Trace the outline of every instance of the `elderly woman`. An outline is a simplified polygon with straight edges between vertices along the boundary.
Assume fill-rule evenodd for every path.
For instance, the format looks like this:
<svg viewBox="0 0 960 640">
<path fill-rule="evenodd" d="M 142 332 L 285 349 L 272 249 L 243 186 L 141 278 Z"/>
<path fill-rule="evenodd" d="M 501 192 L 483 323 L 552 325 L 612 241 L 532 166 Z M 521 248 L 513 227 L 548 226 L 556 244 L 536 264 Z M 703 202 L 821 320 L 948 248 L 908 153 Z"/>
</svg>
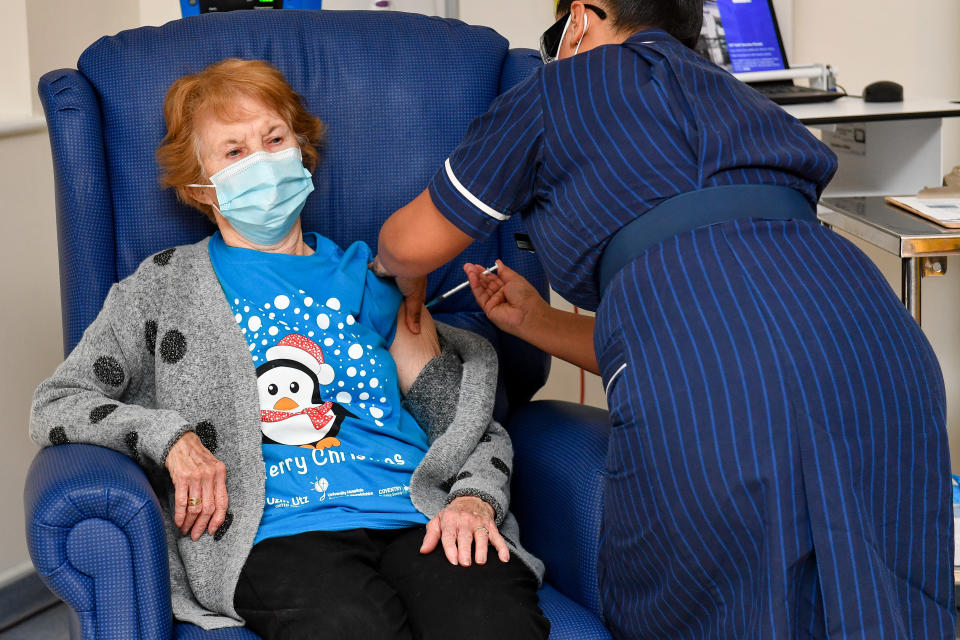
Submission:
<svg viewBox="0 0 960 640">
<path fill-rule="evenodd" d="M 244 624 L 264 638 L 545 638 L 550 626 L 536 605 L 542 565 L 517 544 L 517 525 L 508 508 L 512 452 L 507 432 L 491 418 L 497 361 L 491 347 L 476 335 L 427 321 L 417 337 L 396 321 L 402 298 L 395 286 L 368 271 L 371 251 L 360 241 L 343 251 L 327 238 L 301 230 L 299 215 L 313 187 L 310 170 L 316 167 L 323 128 L 276 69 L 263 62 L 230 59 L 174 82 L 165 100 L 167 135 L 158 153 L 165 184 L 215 222 L 219 230 L 206 240 L 157 253 L 110 290 L 101 312 L 66 361 L 37 390 L 31 415 L 31 436 L 40 445 L 85 441 L 122 451 L 143 465 L 160 497 L 166 524 L 175 617 L 210 629 Z M 487 561 L 491 544 L 497 558 Z"/>
</svg>

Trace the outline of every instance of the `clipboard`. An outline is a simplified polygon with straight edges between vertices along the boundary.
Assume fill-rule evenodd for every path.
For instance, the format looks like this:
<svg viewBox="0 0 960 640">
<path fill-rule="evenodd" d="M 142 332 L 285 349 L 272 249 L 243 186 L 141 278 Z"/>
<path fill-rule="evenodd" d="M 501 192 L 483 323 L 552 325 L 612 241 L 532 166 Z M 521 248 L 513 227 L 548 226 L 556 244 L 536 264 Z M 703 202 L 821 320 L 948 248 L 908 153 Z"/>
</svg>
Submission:
<svg viewBox="0 0 960 640">
<path fill-rule="evenodd" d="M 921 199 L 915 196 L 890 196 L 885 198 L 885 202 L 924 218 L 941 226 L 953 229 L 960 229 L 960 197 L 952 198 Z"/>
</svg>

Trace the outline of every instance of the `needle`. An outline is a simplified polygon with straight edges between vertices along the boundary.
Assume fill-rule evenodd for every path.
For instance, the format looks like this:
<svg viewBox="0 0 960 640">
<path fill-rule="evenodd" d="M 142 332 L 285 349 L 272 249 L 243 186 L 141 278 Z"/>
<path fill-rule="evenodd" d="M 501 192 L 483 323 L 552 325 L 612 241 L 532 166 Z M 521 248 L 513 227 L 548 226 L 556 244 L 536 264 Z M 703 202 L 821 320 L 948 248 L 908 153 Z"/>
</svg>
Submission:
<svg viewBox="0 0 960 640">
<path fill-rule="evenodd" d="M 469 280 L 468 280 L 435 298 L 426 304 L 427 309 L 431 307 L 469 286 Z M 498 269 L 498 265 L 495 265 L 483 271 L 481 275 L 487 275 L 494 272 Z"/>
</svg>

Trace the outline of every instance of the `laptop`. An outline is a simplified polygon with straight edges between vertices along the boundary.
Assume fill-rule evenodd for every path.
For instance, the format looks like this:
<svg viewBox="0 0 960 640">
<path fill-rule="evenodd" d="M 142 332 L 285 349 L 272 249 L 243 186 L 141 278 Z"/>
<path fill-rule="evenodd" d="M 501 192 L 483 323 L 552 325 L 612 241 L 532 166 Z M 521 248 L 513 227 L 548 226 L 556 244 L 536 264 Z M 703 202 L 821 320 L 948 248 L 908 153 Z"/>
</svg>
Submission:
<svg viewBox="0 0 960 640">
<path fill-rule="evenodd" d="M 775 77 L 777 71 L 787 71 L 789 67 L 781 33 L 778 25 L 772 0 L 703 0 L 703 24 L 696 51 L 708 60 L 734 74 L 748 74 L 758 72 L 772 72 L 763 75 Z M 747 79 L 746 83 L 780 105 L 832 101 L 842 96 L 842 93 L 799 86 L 791 79 L 776 79 L 759 82 Z"/>
</svg>

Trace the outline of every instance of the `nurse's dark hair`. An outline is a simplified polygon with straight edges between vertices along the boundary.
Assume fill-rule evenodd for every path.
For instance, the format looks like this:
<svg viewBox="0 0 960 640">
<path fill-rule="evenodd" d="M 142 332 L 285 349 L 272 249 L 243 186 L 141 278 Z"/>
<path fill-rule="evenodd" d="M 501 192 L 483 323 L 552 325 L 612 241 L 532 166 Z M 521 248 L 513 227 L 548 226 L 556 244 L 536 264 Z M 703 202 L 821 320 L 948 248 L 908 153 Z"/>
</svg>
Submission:
<svg viewBox="0 0 960 640">
<path fill-rule="evenodd" d="M 632 33 L 647 28 L 658 28 L 662 29 L 690 48 L 694 48 L 698 40 L 702 24 L 703 0 L 603 0 L 595 4 L 610 10 L 613 26 L 621 32 Z M 556 15 L 560 16 L 568 14 L 573 0 L 559 0 Z"/>
</svg>

